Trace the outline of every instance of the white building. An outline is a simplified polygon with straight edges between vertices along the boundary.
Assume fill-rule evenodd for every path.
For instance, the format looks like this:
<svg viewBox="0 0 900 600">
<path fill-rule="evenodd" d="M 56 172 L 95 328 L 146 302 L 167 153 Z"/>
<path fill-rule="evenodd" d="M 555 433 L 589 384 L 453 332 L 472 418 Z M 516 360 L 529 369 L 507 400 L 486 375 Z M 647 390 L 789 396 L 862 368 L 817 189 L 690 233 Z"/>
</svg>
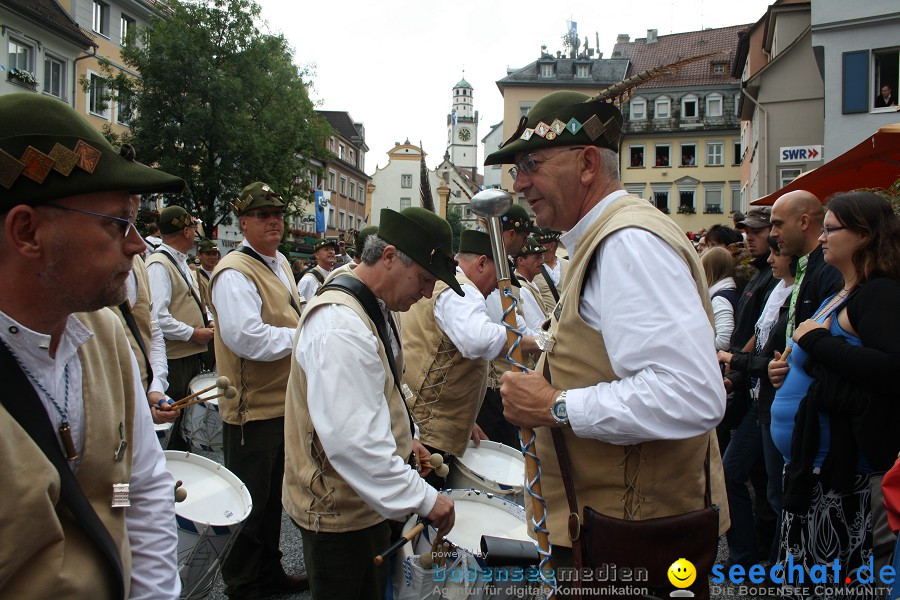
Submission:
<svg viewBox="0 0 900 600">
<path fill-rule="evenodd" d="M 478 134 L 477 128 L 478 122 L 478 111 L 474 109 L 473 87 L 464 79 L 463 79 L 454 86 L 451 111 L 447 116 L 448 138 L 448 149 L 451 162 L 460 169 L 472 169 L 477 170 L 479 163 L 477 154 Z"/>
<path fill-rule="evenodd" d="M 484 155 L 485 157 L 498 150 L 503 142 L 503 121 L 491 126 L 490 132 L 481 140 L 484 146 Z M 501 188 L 502 171 L 503 165 L 498 164 L 494 165 L 486 166 L 483 177 L 485 189 L 492 188 Z"/>
</svg>

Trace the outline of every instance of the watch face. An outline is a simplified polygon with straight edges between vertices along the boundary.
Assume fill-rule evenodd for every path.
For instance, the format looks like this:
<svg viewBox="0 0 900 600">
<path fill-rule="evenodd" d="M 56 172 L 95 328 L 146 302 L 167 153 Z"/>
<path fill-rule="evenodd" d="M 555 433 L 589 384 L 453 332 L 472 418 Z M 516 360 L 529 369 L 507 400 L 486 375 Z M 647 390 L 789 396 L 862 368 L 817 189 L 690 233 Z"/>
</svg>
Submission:
<svg viewBox="0 0 900 600">
<path fill-rule="evenodd" d="M 471 137 L 471 133 L 467 128 L 463 128 L 458 131 L 458 136 L 461 141 L 468 141 Z"/>
<path fill-rule="evenodd" d="M 553 407 L 553 412 L 555 417 L 560 420 L 564 420 L 568 419 L 567 410 L 565 401 L 555 403 Z"/>
</svg>

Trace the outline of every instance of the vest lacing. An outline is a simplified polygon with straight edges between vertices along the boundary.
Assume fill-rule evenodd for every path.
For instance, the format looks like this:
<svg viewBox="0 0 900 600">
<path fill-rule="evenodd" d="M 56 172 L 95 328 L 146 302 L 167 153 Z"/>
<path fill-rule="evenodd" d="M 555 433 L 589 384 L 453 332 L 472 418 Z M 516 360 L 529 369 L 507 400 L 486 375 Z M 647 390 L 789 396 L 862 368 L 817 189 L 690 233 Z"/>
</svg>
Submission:
<svg viewBox="0 0 900 600">
<path fill-rule="evenodd" d="M 429 434 L 428 424 L 435 417 L 434 412 L 435 405 L 439 402 L 444 384 L 447 382 L 447 376 L 454 363 L 454 356 L 458 352 L 456 348 L 446 335 L 443 335 L 441 341 L 430 368 L 426 371 L 424 380 L 416 396 L 412 411 L 423 434 Z"/>
<path fill-rule="evenodd" d="M 333 495 L 335 491 L 334 487 L 328 488 L 325 474 L 327 459 L 323 449 L 313 440 L 310 444 L 312 458 L 316 466 L 316 470 L 310 482 L 309 490 L 313 498 L 310 508 L 304 512 L 314 516 L 314 520 L 312 526 L 314 531 L 318 532 L 320 527 L 320 521 L 322 516 L 338 516 L 339 512 L 327 509 L 333 508 L 334 502 Z M 328 489 L 323 495 L 318 495 L 315 490 L 318 489 Z M 324 510 L 316 510 L 318 506 Z"/>
<path fill-rule="evenodd" d="M 633 445 L 624 447 L 624 457 L 619 466 L 623 469 L 623 473 L 625 488 L 622 498 L 625 520 L 640 520 L 641 504 L 646 498 L 638 490 L 642 464 L 645 460 L 640 445 Z"/>
</svg>

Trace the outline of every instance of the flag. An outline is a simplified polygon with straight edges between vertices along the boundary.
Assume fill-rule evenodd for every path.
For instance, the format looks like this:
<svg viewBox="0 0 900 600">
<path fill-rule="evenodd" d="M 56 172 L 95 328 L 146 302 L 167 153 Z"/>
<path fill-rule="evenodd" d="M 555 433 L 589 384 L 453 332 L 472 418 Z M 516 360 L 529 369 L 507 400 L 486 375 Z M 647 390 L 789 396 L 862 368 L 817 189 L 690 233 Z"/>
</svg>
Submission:
<svg viewBox="0 0 900 600">
<path fill-rule="evenodd" d="M 330 191 L 320 190 L 315 190 L 314 195 L 316 214 L 316 233 L 323 233 L 326 231 L 327 219 L 327 213 L 330 203 Z"/>
</svg>

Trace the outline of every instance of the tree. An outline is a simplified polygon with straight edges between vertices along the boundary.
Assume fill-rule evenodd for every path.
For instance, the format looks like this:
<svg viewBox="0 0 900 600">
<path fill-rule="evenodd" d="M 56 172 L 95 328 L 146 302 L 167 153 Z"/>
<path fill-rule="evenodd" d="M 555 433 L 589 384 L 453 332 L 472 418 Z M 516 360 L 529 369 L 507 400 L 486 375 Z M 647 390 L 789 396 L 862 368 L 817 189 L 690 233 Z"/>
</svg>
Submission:
<svg viewBox="0 0 900 600">
<path fill-rule="evenodd" d="M 176 200 L 201 219 L 206 231 L 230 218 L 230 205 L 245 185 L 255 181 L 266 181 L 287 200 L 290 213 L 312 198 L 308 175 L 311 158 L 322 160 L 326 152 L 322 141 L 331 131 L 326 122 L 318 117 L 308 95 L 309 70 L 297 68 L 285 37 L 261 32 L 256 24 L 261 10 L 253 0 L 201 0 L 197 2 L 159 0 L 157 16 L 137 34 L 138 43 L 126 45 L 121 52 L 126 64 L 140 73 L 139 79 L 107 71 L 111 93 L 133 100 L 132 135 L 127 140 L 135 146 L 138 159 L 184 178 L 188 189 Z"/>
<path fill-rule="evenodd" d="M 462 221 L 459 207 L 450 205 L 447 209 L 447 215 L 446 219 L 450 225 L 452 233 L 452 250 L 454 254 L 458 252 L 461 234 L 464 228 Z"/>
</svg>

